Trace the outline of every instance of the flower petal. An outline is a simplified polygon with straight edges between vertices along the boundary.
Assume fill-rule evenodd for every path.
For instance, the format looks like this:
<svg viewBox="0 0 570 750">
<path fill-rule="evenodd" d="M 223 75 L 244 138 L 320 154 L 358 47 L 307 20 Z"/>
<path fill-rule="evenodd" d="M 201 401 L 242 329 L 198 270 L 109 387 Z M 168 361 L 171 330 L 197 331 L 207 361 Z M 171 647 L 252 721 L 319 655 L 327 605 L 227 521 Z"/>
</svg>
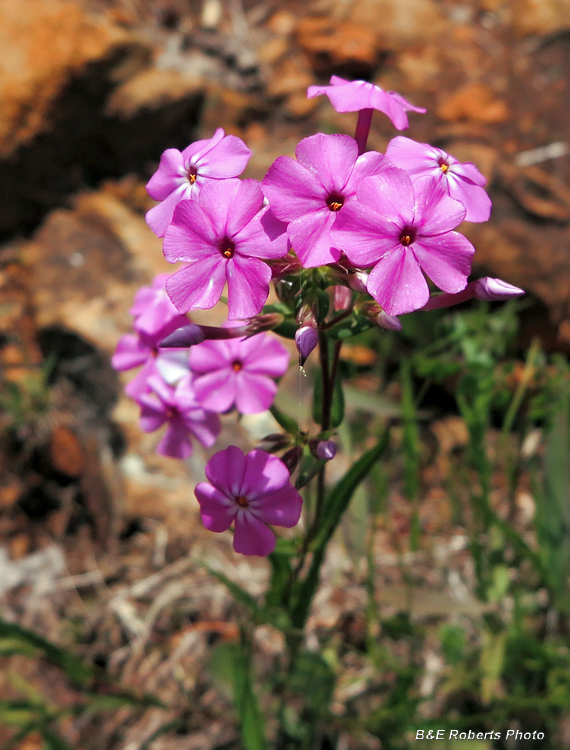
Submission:
<svg viewBox="0 0 570 750">
<path fill-rule="evenodd" d="M 138 336 L 131 334 L 125 334 L 118 342 L 116 350 L 111 359 L 112 367 L 116 370 L 122 371 L 131 369 L 143 365 L 147 360 L 151 353 L 149 344 L 143 340 Z"/>
<path fill-rule="evenodd" d="M 194 382 L 194 387 L 197 399 L 204 408 L 217 413 L 223 413 L 228 411 L 234 404 L 236 397 L 236 381 L 235 374 L 230 366 L 229 368 L 213 370 L 203 375 L 197 376 Z"/>
<path fill-rule="evenodd" d="M 210 309 L 218 302 L 223 290 L 226 280 L 226 260 L 218 253 L 217 255 L 201 259 L 181 269 L 167 280 L 166 287 L 169 297 L 180 312 L 188 312 L 191 308 Z"/>
<path fill-rule="evenodd" d="M 340 257 L 340 250 L 334 246 L 330 231 L 334 224 L 337 214 L 329 210 L 326 206 L 316 211 L 309 212 L 291 222 L 288 227 L 288 235 L 294 250 L 305 268 L 310 268 L 329 264 L 338 261 Z"/>
<path fill-rule="evenodd" d="M 418 229 L 418 237 L 440 235 L 448 232 L 458 226 L 465 217 L 465 207 L 459 202 L 448 196 L 441 181 L 431 176 L 416 178 L 413 184 L 416 200 L 415 225 Z"/>
<path fill-rule="evenodd" d="M 371 272 L 368 279 L 367 288 L 372 296 L 390 316 L 411 312 L 424 306 L 429 298 L 429 289 L 414 254 L 409 248 L 400 245 L 383 257 Z"/>
<path fill-rule="evenodd" d="M 172 221 L 175 208 L 183 199 L 187 197 L 187 187 L 184 183 L 175 187 L 171 193 L 160 203 L 149 210 L 146 214 L 145 219 L 147 224 L 154 234 L 160 238 L 164 237 L 167 230 Z"/>
<path fill-rule="evenodd" d="M 163 253 L 166 260 L 171 263 L 179 261 L 191 262 L 219 252 L 217 244 L 218 238 L 213 228 L 211 218 L 195 200 L 183 200 L 177 206 L 171 223 L 165 233 L 163 245 Z"/>
<path fill-rule="evenodd" d="M 276 541 L 274 533 L 262 522 L 246 510 L 239 509 L 235 519 L 235 529 L 233 545 L 235 551 L 242 554 L 251 555 L 265 556 L 269 554 L 274 550 Z"/>
<path fill-rule="evenodd" d="M 281 221 L 288 222 L 308 212 L 322 207 L 326 197 L 326 192 L 319 181 L 312 173 L 293 158 L 286 156 L 280 156 L 273 162 L 262 182 L 262 189 L 269 201 L 273 213 Z"/>
<path fill-rule="evenodd" d="M 277 389 L 276 383 L 268 376 L 250 373 L 243 368 L 236 376 L 236 393 L 235 397 L 237 410 L 242 414 L 253 414 L 260 413 L 269 409 L 274 400 Z"/>
<path fill-rule="evenodd" d="M 422 269 L 433 282 L 442 290 L 449 293 L 456 293 L 462 291 L 467 283 L 467 278 L 471 271 L 471 262 L 475 250 L 471 243 L 462 235 L 456 232 L 449 232 L 444 235 L 419 239 L 413 245 L 413 251 Z"/>
<path fill-rule="evenodd" d="M 185 169 L 183 154 L 175 148 L 171 148 L 164 151 L 161 157 L 158 169 L 147 183 L 146 188 L 149 196 L 155 200 L 164 201 L 181 183 L 184 178 Z"/>
<path fill-rule="evenodd" d="M 229 498 L 234 499 L 241 495 L 241 489 L 243 482 L 246 464 L 246 458 L 241 450 L 235 446 L 229 446 L 227 449 L 219 451 L 212 456 L 206 465 L 205 470 L 206 476 L 209 481 Z"/>
<path fill-rule="evenodd" d="M 276 492 L 254 501 L 250 501 L 250 510 L 255 516 L 265 523 L 290 528 L 295 526 L 298 522 L 300 518 L 303 503 L 301 495 L 292 485 L 289 485 Z"/>
<path fill-rule="evenodd" d="M 262 450 L 256 449 L 245 455 L 245 469 L 241 486 L 238 494 L 246 497 L 250 501 L 255 500 L 282 489 L 290 483 L 290 474 L 284 463 L 278 458 Z"/>
<path fill-rule="evenodd" d="M 228 318 L 232 320 L 249 318 L 259 313 L 266 301 L 269 293 L 269 284 L 271 277 L 271 268 L 261 260 L 243 256 L 236 252 L 233 258 L 227 262 L 228 302 Z"/>
<path fill-rule="evenodd" d="M 235 517 L 237 511 L 237 507 L 236 503 L 227 497 L 215 487 L 205 481 L 196 486 L 194 492 L 200 506 L 200 510 L 203 524 L 205 528 L 211 531 L 220 533 L 228 530 Z"/>
<path fill-rule="evenodd" d="M 358 146 L 355 140 L 347 135 L 318 133 L 301 140 L 296 149 L 296 157 L 299 163 L 307 169 L 321 184 L 327 193 L 334 191 L 342 191 L 349 179 L 358 157 Z"/>
<path fill-rule="evenodd" d="M 211 219 L 216 235 L 220 239 L 225 236 L 232 238 L 249 223 L 262 207 L 263 203 L 263 192 L 260 184 L 257 180 L 249 179 L 245 180 L 233 179 L 213 181 L 204 186 L 200 192 L 198 202 Z"/>
<path fill-rule="evenodd" d="M 174 420 L 168 426 L 164 435 L 156 447 L 156 451 L 158 454 L 178 459 L 185 459 L 192 455 L 193 451 L 192 444 L 188 432 L 183 424 L 179 420 Z"/>
</svg>

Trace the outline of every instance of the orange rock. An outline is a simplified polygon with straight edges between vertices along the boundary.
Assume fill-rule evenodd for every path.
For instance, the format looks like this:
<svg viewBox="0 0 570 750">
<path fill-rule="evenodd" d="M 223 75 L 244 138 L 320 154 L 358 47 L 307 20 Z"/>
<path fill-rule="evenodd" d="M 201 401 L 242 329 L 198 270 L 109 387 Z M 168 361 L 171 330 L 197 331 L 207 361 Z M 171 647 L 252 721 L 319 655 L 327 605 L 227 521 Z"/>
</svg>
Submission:
<svg viewBox="0 0 570 750">
<path fill-rule="evenodd" d="M 437 111 L 438 116 L 446 121 L 468 120 L 490 124 L 502 123 L 508 120 L 510 115 L 508 107 L 505 101 L 497 97 L 494 91 L 484 84 L 470 84 L 461 88 L 448 98 L 439 107 Z"/>
<path fill-rule="evenodd" d="M 133 35 L 104 19 L 86 14 L 78 3 L 61 0 L 0 0 L 0 98 L 2 105 L 0 112 L 0 155 L 8 155 L 48 127 L 51 109 L 64 87 L 88 65 L 94 61 L 115 58 L 113 77 L 118 81 L 129 72 L 127 68 L 120 69 L 126 58 L 139 67 L 148 59 L 148 51 Z M 126 50 L 130 47 L 132 51 L 126 56 Z"/>
<path fill-rule="evenodd" d="M 77 477 L 83 472 L 85 465 L 85 457 L 82 445 L 75 433 L 70 429 L 64 425 L 58 425 L 53 430 L 50 437 L 49 448 L 49 454 L 52 465 L 58 471 L 70 477 Z"/>
<path fill-rule="evenodd" d="M 297 28 L 298 43 L 310 59 L 312 65 L 316 70 L 323 69 L 329 70 L 333 67 L 356 63 L 372 68 L 376 62 L 378 54 L 378 40 L 375 28 L 348 22 L 343 22 L 336 24 L 325 18 L 319 18 L 309 17 L 301 21 Z"/>
</svg>

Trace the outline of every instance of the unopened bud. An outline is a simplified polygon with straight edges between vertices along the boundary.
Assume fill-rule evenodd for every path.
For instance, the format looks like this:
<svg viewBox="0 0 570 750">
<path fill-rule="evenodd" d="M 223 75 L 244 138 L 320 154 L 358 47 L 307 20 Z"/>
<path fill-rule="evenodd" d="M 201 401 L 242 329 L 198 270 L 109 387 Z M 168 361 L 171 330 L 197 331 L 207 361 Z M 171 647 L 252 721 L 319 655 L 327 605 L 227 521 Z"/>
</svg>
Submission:
<svg viewBox="0 0 570 750">
<path fill-rule="evenodd" d="M 378 315 L 375 320 L 375 321 L 378 326 L 387 330 L 398 331 L 402 331 L 402 325 L 399 319 L 395 316 L 388 315 L 383 309 Z"/>
<path fill-rule="evenodd" d="M 266 451 L 272 453 L 285 449 L 291 444 L 291 440 L 290 436 L 283 433 L 273 433 L 262 438 L 258 446 L 258 448 Z"/>
<path fill-rule="evenodd" d="M 284 316 L 279 313 L 267 313 L 256 315 L 250 319 L 246 326 L 247 336 L 255 335 L 259 333 L 272 330 L 282 324 L 284 320 Z"/>
<path fill-rule="evenodd" d="M 347 275 L 346 280 L 349 287 L 353 290 L 359 293 L 367 293 L 367 287 L 368 275 L 363 271 L 356 271 Z"/>
<path fill-rule="evenodd" d="M 335 311 L 345 310 L 349 308 L 352 300 L 352 296 L 351 291 L 348 287 L 338 285 L 334 287 L 334 307 Z"/>
<path fill-rule="evenodd" d="M 496 278 L 484 277 L 473 282 L 473 293 L 475 298 L 484 301 L 503 301 L 523 295 L 525 291 L 508 283 Z"/>
<path fill-rule="evenodd" d="M 330 440 L 318 441 L 315 449 L 315 453 L 316 457 L 323 461 L 327 461 L 331 460 L 335 457 L 337 450 L 337 445 L 332 441 Z"/>
<path fill-rule="evenodd" d="M 319 338 L 317 330 L 313 326 L 305 325 L 296 330 L 295 337 L 295 341 L 299 355 L 301 368 L 303 366 L 310 354 L 318 344 Z"/>
<path fill-rule="evenodd" d="M 303 449 L 301 445 L 296 445 L 289 449 L 281 458 L 281 459 L 288 469 L 291 475 L 299 463 L 303 455 Z"/>
<path fill-rule="evenodd" d="M 188 347 L 203 342 L 206 338 L 201 326 L 194 324 L 189 324 L 178 329 L 166 337 L 160 344 L 161 347 L 168 348 L 177 348 Z"/>
</svg>

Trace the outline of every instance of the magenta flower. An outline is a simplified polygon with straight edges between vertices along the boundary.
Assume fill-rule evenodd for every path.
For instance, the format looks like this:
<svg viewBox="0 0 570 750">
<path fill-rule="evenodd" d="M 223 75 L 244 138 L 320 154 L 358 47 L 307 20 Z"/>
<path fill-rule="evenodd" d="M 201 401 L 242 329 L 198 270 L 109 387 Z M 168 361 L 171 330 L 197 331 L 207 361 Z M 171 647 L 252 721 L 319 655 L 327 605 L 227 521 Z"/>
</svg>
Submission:
<svg viewBox="0 0 570 750">
<path fill-rule="evenodd" d="M 327 135 L 320 133 L 300 141 L 296 149 L 296 160 L 286 156 L 278 157 L 269 170 L 263 181 L 263 189 L 277 218 L 288 223 L 287 234 L 295 252 L 306 268 L 329 264 L 339 260 L 340 253 L 331 236 L 331 231 L 337 219 L 354 198 L 359 183 L 366 177 L 377 174 L 387 168 L 392 168 L 383 155 L 374 152 L 358 155 L 358 148 L 354 139 L 346 135 Z"/>
<path fill-rule="evenodd" d="M 288 350 L 276 339 L 263 333 L 249 338 L 205 341 L 193 347 L 190 352 L 190 367 L 195 374 L 194 387 L 197 399 L 203 407 L 214 412 L 223 413 L 235 406 L 238 412 L 245 414 L 259 413 L 266 410 L 271 406 L 278 388 L 273 378 L 281 377 L 286 371 L 289 363 Z"/>
<path fill-rule="evenodd" d="M 163 334 L 157 337 L 151 337 L 139 334 L 126 334 L 119 340 L 116 350 L 111 359 L 111 364 L 115 370 L 124 371 L 140 367 L 142 368 L 136 376 L 125 388 L 125 393 L 130 397 L 137 400 L 141 394 L 149 391 L 148 379 L 158 373 L 168 383 L 174 383 L 189 372 L 188 353 L 182 349 L 162 349 L 158 345 Z"/>
<path fill-rule="evenodd" d="M 419 178 L 414 183 L 405 171 L 395 168 L 383 174 L 368 178 L 359 187 L 356 200 L 343 211 L 333 232 L 334 239 L 354 265 L 373 266 L 367 281 L 367 290 L 388 315 L 392 316 L 413 311 L 425 306 L 429 298 L 429 289 L 422 271 L 443 291 L 455 294 L 466 287 L 474 248 L 466 238 L 453 230 L 465 217 L 465 209 L 462 204 L 449 197 L 434 177 Z"/>
<path fill-rule="evenodd" d="M 246 455 L 237 447 L 231 446 L 214 455 L 207 463 L 205 470 L 208 481 L 198 484 L 194 490 L 198 501 L 204 526 L 214 532 L 225 532 L 235 520 L 234 551 L 244 554 L 265 556 L 271 553 L 275 546 L 275 537 L 268 524 L 291 528 L 299 522 L 302 506 L 302 498 L 296 489 L 291 485 L 289 471 L 280 459 L 261 450 L 254 450 Z"/>
<path fill-rule="evenodd" d="M 472 222 L 488 221 L 491 210 L 491 201 L 483 187 L 486 183 L 486 179 L 472 163 L 462 163 L 444 151 L 427 144 L 416 142 L 406 137 L 398 136 L 389 142 L 385 156 L 397 166 L 407 171 L 413 178 L 429 175 L 436 178 L 451 197 L 461 202 L 466 208 L 465 220 Z"/>
<path fill-rule="evenodd" d="M 388 92 L 376 85 L 362 80 L 351 81 L 332 75 L 329 86 L 309 86 L 306 97 L 311 98 L 324 94 L 328 97 L 335 110 L 340 113 L 355 112 L 368 109 L 376 109 L 387 115 L 396 129 L 401 130 L 408 128 L 409 124 L 406 112 L 411 111 L 422 113 L 427 111 L 423 108 L 416 107 L 396 92 Z"/>
<path fill-rule="evenodd" d="M 135 318 L 133 326 L 136 331 L 153 342 L 159 342 L 162 338 L 178 328 L 188 324 L 188 319 L 185 315 L 181 315 L 169 298 L 166 292 L 165 283 L 170 274 L 160 274 L 153 279 L 152 286 L 139 288 L 135 296 L 135 301 L 129 312 Z"/>
<path fill-rule="evenodd" d="M 141 429 L 145 432 L 154 432 L 167 423 L 167 430 L 155 449 L 159 454 L 175 458 L 184 459 L 192 454 L 191 436 L 195 438 L 205 447 L 211 447 L 220 433 L 221 425 L 218 416 L 203 409 L 196 399 L 192 385 L 192 378 L 190 374 L 182 378 L 175 387 L 170 386 L 162 380 L 160 376 L 153 374 L 147 381 L 151 392 L 142 394 L 137 399 L 141 409 Z"/>
<path fill-rule="evenodd" d="M 169 262 L 185 261 L 191 263 L 166 280 L 166 289 L 172 301 L 181 313 L 194 308 L 209 309 L 217 303 L 227 281 L 228 287 L 228 315 L 229 319 L 248 318 L 260 312 L 268 296 L 272 269 L 263 260 L 283 257 L 287 252 L 287 241 L 284 225 L 277 221 L 268 207 L 263 207 L 264 197 L 259 183 L 254 180 L 229 180 L 213 181 L 203 187 L 196 200 L 181 202 L 175 211 L 172 222 L 165 235 L 163 246 L 164 255 Z"/>
<path fill-rule="evenodd" d="M 146 185 L 149 196 L 162 202 L 148 211 L 146 215 L 147 224 L 157 236 L 163 237 L 172 219 L 174 209 L 181 200 L 195 198 L 201 187 L 211 181 L 237 177 L 243 172 L 251 155 L 250 151 L 242 140 L 232 135 L 226 136 L 222 128 L 218 128 L 212 138 L 194 142 L 181 152 L 173 148 L 166 150 L 162 155 L 158 169 Z"/>
</svg>

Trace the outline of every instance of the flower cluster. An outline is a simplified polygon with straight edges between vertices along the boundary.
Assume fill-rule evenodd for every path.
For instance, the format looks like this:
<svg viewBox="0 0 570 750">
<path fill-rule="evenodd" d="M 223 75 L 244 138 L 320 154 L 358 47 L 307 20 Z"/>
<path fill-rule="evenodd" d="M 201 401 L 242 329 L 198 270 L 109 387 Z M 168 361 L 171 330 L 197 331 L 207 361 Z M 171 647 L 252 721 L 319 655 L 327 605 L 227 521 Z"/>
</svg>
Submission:
<svg viewBox="0 0 570 750">
<path fill-rule="evenodd" d="M 118 371 L 142 368 L 125 389 L 127 394 L 137 401 L 141 409 L 141 430 L 153 433 L 166 423 L 167 429 L 157 448 L 157 452 L 175 458 L 186 458 L 192 454 L 192 436 L 207 448 L 213 445 L 221 429 L 219 414 L 235 409 L 244 415 L 261 412 L 271 407 L 277 388 L 274 378 L 280 378 L 288 368 L 289 355 L 285 347 L 270 334 L 262 332 L 246 338 L 246 328 L 234 325 L 212 330 L 226 339 L 206 340 L 210 328 L 192 324 L 186 315 L 181 315 L 166 294 L 165 285 L 169 275 L 160 275 L 155 278 L 151 287 L 143 287 L 137 294 L 132 309 L 134 334 L 127 334 L 120 339 L 111 363 Z M 193 347 L 189 357 L 186 347 L 166 348 L 160 345 L 171 334 L 189 327 L 200 336 L 195 340 L 203 342 Z"/>
<path fill-rule="evenodd" d="M 359 112 L 355 136 L 318 133 L 300 140 L 293 156 L 279 156 L 261 181 L 240 178 L 252 153 L 243 141 L 218 129 L 210 139 L 197 141 L 182 151 L 167 149 L 147 187 L 150 196 L 161 202 L 147 213 L 147 223 L 162 240 L 166 261 L 186 264 L 169 278 L 158 277 L 151 287 L 140 291 L 132 309 L 135 333 L 122 337 L 112 362 L 120 370 L 143 366 L 126 390 L 141 406 L 141 429 L 151 431 L 169 425 L 157 449 L 169 456 L 184 457 L 191 453 L 191 436 L 206 446 L 212 445 L 220 428 L 219 415 L 234 408 L 244 415 L 266 410 L 273 403 L 277 380 L 288 367 L 288 352 L 265 332 L 271 330 L 296 341 L 301 367 L 313 349 L 329 337 L 341 340 L 374 326 L 399 331 L 398 315 L 455 304 L 473 298 L 497 301 L 523 292 L 495 278 L 468 282 L 475 247 L 457 229 L 463 221 L 482 222 L 490 217 L 491 202 L 484 189 L 485 178 L 472 163 L 462 163 L 441 149 L 400 136 L 392 138 L 384 154 L 365 150 L 374 110 L 385 113 L 398 131 L 409 127 L 407 112 L 425 113 L 398 94 L 364 81 L 348 81 L 333 75 L 328 86 L 309 86 L 308 98 L 325 94 L 338 112 Z M 322 463 L 334 457 L 330 413 L 321 420 L 321 432 L 314 437 L 291 429 L 288 436 L 268 436 L 272 454 L 285 449 L 283 459 L 258 449 L 245 456 L 234 446 L 215 454 L 206 467 L 207 482 L 195 488 L 205 527 L 224 532 L 235 522 L 234 547 L 240 553 L 265 555 L 272 551 L 276 539 L 266 525 L 295 526 L 301 513 L 301 498 L 290 482 L 290 473 L 303 458 Z M 213 308 L 227 290 L 228 322 L 222 327 L 199 326 L 186 316 L 192 310 Z M 266 306 L 272 281 L 279 302 Z M 429 282 L 439 289 L 433 294 Z"/>
</svg>

